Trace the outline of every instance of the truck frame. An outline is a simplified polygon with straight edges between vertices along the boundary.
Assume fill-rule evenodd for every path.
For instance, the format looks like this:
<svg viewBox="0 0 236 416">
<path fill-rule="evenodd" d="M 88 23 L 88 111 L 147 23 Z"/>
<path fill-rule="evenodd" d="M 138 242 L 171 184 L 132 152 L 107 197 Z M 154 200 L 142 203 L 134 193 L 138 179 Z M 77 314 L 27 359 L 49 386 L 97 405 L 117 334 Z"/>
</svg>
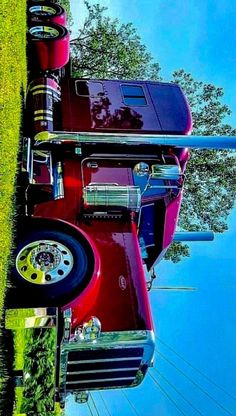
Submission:
<svg viewBox="0 0 236 416">
<path fill-rule="evenodd" d="M 154 331 L 148 297 L 146 276 L 162 258 L 173 240 L 188 237 L 175 233 L 183 191 L 186 165 L 189 158 L 189 148 L 235 148 L 235 137 L 190 137 L 192 125 L 190 109 L 182 91 L 177 84 L 145 81 L 74 79 L 69 72 L 69 34 L 66 28 L 66 14 L 62 7 L 53 2 L 31 1 L 28 5 L 29 27 L 28 51 L 31 68 L 25 112 L 24 135 L 20 173 L 21 212 L 11 273 L 13 285 L 12 307 L 34 307 L 32 319 L 27 319 L 26 327 L 57 325 L 58 337 L 56 383 L 56 398 L 63 408 L 68 393 L 73 393 L 77 402 L 84 402 L 88 390 L 132 387 L 141 383 L 149 366 L 153 365 L 154 347 Z"/>
</svg>

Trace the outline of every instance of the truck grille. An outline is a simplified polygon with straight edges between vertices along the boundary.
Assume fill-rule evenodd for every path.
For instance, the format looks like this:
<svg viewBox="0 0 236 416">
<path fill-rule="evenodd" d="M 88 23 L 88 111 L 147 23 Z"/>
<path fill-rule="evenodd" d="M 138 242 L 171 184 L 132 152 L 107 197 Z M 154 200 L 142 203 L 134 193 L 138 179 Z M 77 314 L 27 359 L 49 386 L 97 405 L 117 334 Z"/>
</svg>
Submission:
<svg viewBox="0 0 236 416">
<path fill-rule="evenodd" d="M 126 348 L 114 348 L 110 349 L 88 350 L 70 351 L 68 354 L 66 381 L 66 390 L 75 390 L 107 388 L 129 386 L 132 384 L 135 379 L 143 357 L 143 348 L 131 347 Z"/>
</svg>

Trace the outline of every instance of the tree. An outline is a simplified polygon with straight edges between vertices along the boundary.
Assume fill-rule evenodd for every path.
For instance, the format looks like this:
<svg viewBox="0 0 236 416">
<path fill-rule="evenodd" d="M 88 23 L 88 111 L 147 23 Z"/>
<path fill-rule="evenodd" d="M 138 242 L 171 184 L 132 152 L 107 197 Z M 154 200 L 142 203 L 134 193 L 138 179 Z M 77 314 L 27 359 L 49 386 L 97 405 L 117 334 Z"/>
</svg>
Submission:
<svg viewBox="0 0 236 416">
<path fill-rule="evenodd" d="M 57 0 L 57 4 L 58 3 L 65 9 L 67 16 L 67 24 L 69 24 L 69 28 L 73 23 L 73 20 L 71 11 L 70 6 L 70 0 Z"/>
<path fill-rule="evenodd" d="M 235 152 L 226 150 L 221 151 L 209 150 L 191 150 L 191 157 L 187 166 L 184 197 L 182 203 L 179 221 L 179 225 L 182 229 L 191 231 L 196 230 L 205 230 L 210 229 L 216 232 L 224 232 L 227 228 L 226 220 L 230 212 L 233 207 L 236 195 L 236 183 L 235 179 L 236 171 L 236 161 Z M 236 135 L 236 130 L 229 125 L 223 122 L 225 117 L 231 113 L 229 107 L 221 102 L 224 94 L 223 89 L 213 85 L 194 80 L 191 74 L 187 73 L 183 70 L 173 72 L 173 80 L 181 86 L 187 97 L 192 112 L 193 122 L 193 134 L 200 135 Z M 179 261 L 182 256 L 189 255 L 187 245 L 177 243 L 173 243 L 166 256 L 174 261 Z"/>
<path fill-rule="evenodd" d="M 73 71 L 76 76 L 88 78 L 139 79 L 149 78 L 150 79 L 158 79 L 160 68 L 158 63 L 154 62 L 152 56 L 147 50 L 146 46 L 141 43 L 141 40 L 134 26 L 130 23 L 126 24 L 122 24 L 116 19 L 112 19 L 105 15 L 106 7 L 102 7 L 98 4 L 92 5 L 87 0 L 83 1 L 87 9 L 87 16 L 82 26 L 78 32 L 78 37 L 72 41 L 72 55 Z"/>
<path fill-rule="evenodd" d="M 83 25 L 79 30 L 78 38 L 73 42 L 73 61 L 75 74 L 81 77 L 160 80 L 160 65 L 154 61 L 146 46 L 142 44 L 136 30 L 132 24 L 121 24 L 117 19 L 113 20 L 105 15 L 106 8 L 98 5 L 91 5 L 88 0 L 84 0 L 88 13 Z M 205 151 L 191 151 L 191 157 L 186 172 L 185 191 L 180 216 L 179 225 L 181 229 L 193 231 L 210 229 L 216 232 L 222 232 L 227 229 L 226 219 L 234 203 L 236 192 L 235 169 L 236 171 L 235 153 L 228 151 L 203 150 Z M 180 84 L 188 99 L 192 112 L 194 129 L 192 134 L 207 135 L 236 135 L 236 130 L 229 125 L 224 123 L 224 117 L 230 114 L 229 106 L 222 104 L 223 89 L 213 85 L 194 80 L 192 76 L 183 70 L 173 72 L 173 82 Z M 166 257 L 176 262 L 183 256 L 189 255 L 188 246 L 181 243 L 174 243 L 167 253 Z"/>
</svg>

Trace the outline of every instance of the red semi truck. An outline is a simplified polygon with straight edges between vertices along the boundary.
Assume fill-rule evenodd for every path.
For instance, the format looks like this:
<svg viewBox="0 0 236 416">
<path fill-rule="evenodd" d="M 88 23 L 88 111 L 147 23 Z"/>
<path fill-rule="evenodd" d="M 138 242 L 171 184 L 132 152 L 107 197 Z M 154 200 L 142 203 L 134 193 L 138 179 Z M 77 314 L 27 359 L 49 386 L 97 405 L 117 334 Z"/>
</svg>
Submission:
<svg viewBox="0 0 236 416">
<path fill-rule="evenodd" d="M 23 197 L 22 212 L 19 220 L 14 263 L 12 274 L 18 301 L 15 306 L 34 308 L 37 325 L 48 326 L 56 323 L 58 331 L 57 376 L 57 398 L 63 403 L 67 393 L 74 392 L 77 401 L 84 399 L 86 390 L 138 386 L 153 361 L 154 347 L 154 333 L 144 270 L 152 272 L 154 266 L 162 257 L 173 240 L 178 238 L 175 232 L 181 203 L 186 164 L 189 157 L 188 147 L 218 148 L 235 147 L 234 138 L 190 137 L 192 124 L 189 107 L 181 89 L 177 84 L 146 81 L 97 80 L 77 79 L 70 76 L 68 68 L 69 52 L 69 36 L 66 26 L 66 15 L 62 7 L 52 2 L 33 1 L 28 4 L 29 25 L 28 44 L 31 72 L 26 103 L 23 147 L 20 177 Z"/>
</svg>

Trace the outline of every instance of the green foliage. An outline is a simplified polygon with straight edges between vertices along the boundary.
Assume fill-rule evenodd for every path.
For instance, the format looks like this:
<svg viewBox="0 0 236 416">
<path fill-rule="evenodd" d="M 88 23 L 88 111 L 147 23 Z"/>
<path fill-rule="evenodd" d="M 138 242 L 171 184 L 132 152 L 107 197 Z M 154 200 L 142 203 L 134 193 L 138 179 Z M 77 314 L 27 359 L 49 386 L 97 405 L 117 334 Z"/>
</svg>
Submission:
<svg viewBox="0 0 236 416">
<path fill-rule="evenodd" d="M 99 5 L 91 5 L 88 0 L 84 0 L 88 13 L 83 26 L 79 29 L 79 34 L 73 45 L 73 60 L 75 75 L 80 77 L 126 79 L 147 79 L 156 80 L 160 79 L 160 66 L 153 59 L 131 23 L 121 24 L 117 19 L 113 20 L 105 15 L 106 8 Z M 233 205 L 236 193 L 235 169 L 235 154 L 229 151 L 191 151 L 191 156 L 186 173 L 185 190 L 179 222 L 180 228 L 186 230 L 203 230 L 210 229 L 216 232 L 222 232 L 227 229 L 226 220 Z M 230 114 L 230 110 L 228 106 L 222 103 L 223 95 L 223 89 L 213 85 L 194 80 L 192 76 L 183 70 L 178 70 L 173 73 L 173 81 L 181 85 L 188 99 L 192 112 L 194 127 L 193 134 L 206 135 L 223 135 L 236 134 L 236 130 L 229 125 L 224 123 L 224 118 Z M 189 255 L 188 246 L 180 243 L 174 243 L 168 251 L 165 257 L 175 262 L 179 261 L 181 257 Z"/>
<path fill-rule="evenodd" d="M 236 171 L 236 153 L 231 151 L 199 150 L 195 150 L 191 152 L 191 157 L 187 167 L 187 176 L 185 184 L 185 197 L 183 201 L 180 219 L 180 226 L 188 230 L 211 229 L 216 232 L 222 232 L 227 229 L 226 220 L 234 204 L 236 193 L 236 183 L 235 179 Z M 223 89 L 210 84 L 206 84 L 194 80 L 191 75 L 181 70 L 174 73 L 174 80 L 180 84 L 184 91 L 189 101 L 192 111 L 194 129 L 192 134 L 205 135 L 236 135 L 236 130 L 229 125 L 224 123 L 224 117 L 230 114 L 229 107 L 221 102 L 223 95 Z"/>
<path fill-rule="evenodd" d="M 71 11 L 70 6 L 70 0 L 57 0 L 57 3 L 61 5 L 65 10 L 67 15 L 67 23 L 69 24 L 69 28 L 73 23 L 73 20 Z M 78 6 L 79 8 L 79 5 Z"/>
<path fill-rule="evenodd" d="M 235 179 L 236 171 L 236 155 L 234 151 L 204 150 L 191 150 L 191 157 L 186 172 L 185 191 L 180 214 L 179 225 L 182 229 L 193 231 L 210 229 L 216 232 L 222 232 L 227 229 L 227 225 L 226 221 L 230 211 L 233 207 L 236 195 L 236 183 Z M 229 107 L 222 103 L 224 93 L 222 88 L 219 88 L 213 85 L 194 80 L 192 76 L 183 70 L 174 71 L 173 77 L 174 81 L 180 84 L 187 97 L 192 111 L 193 121 L 193 134 L 200 135 L 236 135 L 236 130 L 229 125 L 224 123 L 224 118 L 231 113 Z M 184 249 L 182 244 L 178 243 L 178 245 L 172 245 L 168 252 L 166 257 L 175 261 L 188 253 L 188 250 Z"/>
<path fill-rule="evenodd" d="M 211 135 L 234 134 L 236 130 L 229 125 L 223 123 L 225 117 L 231 114 L 231 112 L 228 106 L 222 103 L 222 99 L 224 95 L 223 89 L 210 84 L 203 83 L 203 82 L 194 80 L 191 74 L 186 73 L 183 69 L 173 72 L 173 81 L 177 83 L 181 86 L 187 97 L 191 109 L 193 120 L 193 134 L 206 135 Z"/>
<path fill-rule="evenodd" d="M 164 258 L 166 259 L 164 260 L 170 260 L 174 263 L 176 263 L 180 261 L 182 257 L 188 257 L 190 256 L 189 251 L 189 247 L 185 244 L 178 242 L 173 242 L 170 247 L 167 251 Z"/>
<path fill-rule="evenodd" d="M 58 408 L 53 411 L 54 405 L 55 361 L 56 339 L 56 333 L 54 329 L 35 329 L 25 331 L 26 335 L 25 353 L 24 360 L 24 394 L 22 402 L 21 411 L 27 413 L 28 416 L 55 416 L 60 414 Z"/>
<path fill-rule="evenodd" d="M 87 10 L 87 16 L 82 27 L 79 30 L 77 39 L 73 40 L 72 50 L 73 74 L 79 77 L 121 79 L 158 79 L 160 69 L 159 64 L 154 62 L 152 57 L 145 45 L 143 45 L 137 31 L 131 23 L 126 24 L 122 24 L 116 19 L 113 20 L 105 15 L 106 8 L 97 4 L 91 5 L 88 1 L 84 0 Z"/>
</svg>

